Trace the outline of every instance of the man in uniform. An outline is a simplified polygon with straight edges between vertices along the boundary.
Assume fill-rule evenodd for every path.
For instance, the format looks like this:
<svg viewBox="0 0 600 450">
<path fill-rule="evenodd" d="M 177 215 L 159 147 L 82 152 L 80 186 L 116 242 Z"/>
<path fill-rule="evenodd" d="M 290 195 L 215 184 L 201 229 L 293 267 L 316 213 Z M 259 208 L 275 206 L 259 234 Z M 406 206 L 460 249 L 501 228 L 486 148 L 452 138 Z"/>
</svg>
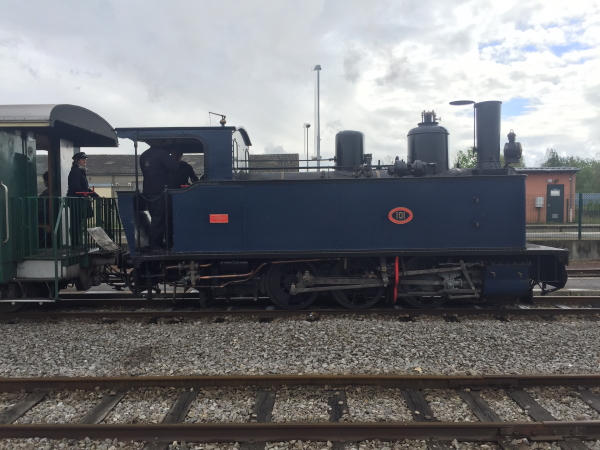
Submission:
<svg viewBox="0 0 600 450">
<path fill-rule="evenodd" d="M 72 240 L 72 245 L 79 246 L 85 243 L 85 228 L 87 220 L 93 217 L 94 211 L 91 200 L 86 197 L 92 197 L 97 198 L 100 196 L 90 188 L 87 177 L 87 162 L 88 156 L 83 152 L 76 152 L 72 158 L 73 160 L 72 166 L 68 176 L 68 182 L 67 197 L 75 197 L 79 199 L 66 200 L 71 211 L 70 218 L 70 232 Z"/>
<path fill-rule="evenodd" d="M 146 202 L 151 219 L 148 250 L 152 252 L 160 252 L 163 241 L 164 235 L 167 212 L 165 199 L 162 195 L 168 183 L 169 171 L 177 170 L 178 166 L 178 162 L 174 159 L 170 157 L 166 148 L 160 146 L 167 143 L 163 140 L 150 140 L 145 142 L 151 146 L 141 154 L 139 162 L 144 177 L 143 184 L 143 195 Z"/>
<path fill-rule="evenodd" d="M 178 168 L 175 170 L 169 173 L 168 185 L 169 189 L 180 189 L 184 186 L 199 181 L 199 179 L 196 175 L 192 166 L 188 163 L 182 160 L 183 152 L 179 150 L 171 150 L 171 157 L 175 159 L 178 163 Z"/>
<path fill-rule="evenodd" d="M 68 178 L 68 184 L 67 197 L 84 197 L 88 196 L 95 197 L 99 197 L 89 186 L 87 178 L 87 162 L 88 156 L 83 152 L 78 152 L 72 157 L 73 161 L 71 169 Z"/>
</svg>

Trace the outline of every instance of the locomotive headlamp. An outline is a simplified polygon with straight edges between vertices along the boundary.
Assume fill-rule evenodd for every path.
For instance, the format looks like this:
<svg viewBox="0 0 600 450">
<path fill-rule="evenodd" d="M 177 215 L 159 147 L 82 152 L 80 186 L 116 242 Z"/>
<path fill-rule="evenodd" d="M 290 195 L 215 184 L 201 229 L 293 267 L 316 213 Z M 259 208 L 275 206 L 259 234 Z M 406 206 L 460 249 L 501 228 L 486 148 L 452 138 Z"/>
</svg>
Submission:
<svg viewBox="0 0 600 450">
<path fill-rule="evenodd" d="M 512 163 L 518 163 L 522 156 L 522 148 L 521 143 L 515 141 L 516 137 L 516 133 L 511 129 L 507 136 L 509 141 L 505 144 L 504 149 L 505 167 Z"/>
</svg>

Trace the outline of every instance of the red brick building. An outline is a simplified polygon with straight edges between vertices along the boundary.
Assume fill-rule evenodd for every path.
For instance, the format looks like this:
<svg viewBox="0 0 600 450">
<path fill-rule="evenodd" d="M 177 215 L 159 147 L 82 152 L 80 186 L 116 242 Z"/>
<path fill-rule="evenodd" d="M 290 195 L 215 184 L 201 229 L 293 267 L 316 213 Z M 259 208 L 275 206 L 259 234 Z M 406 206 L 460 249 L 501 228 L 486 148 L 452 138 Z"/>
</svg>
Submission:
<svg viewBox="0 0 600 450">
<path fill-rule="evenodd" d="M 516 168 L 517 173 L 527 175 L 526 186 L 526 217 L 527 223 L 566 223 L 573 222 L 575 218 L 575 197 L 576 173 L 581 169 L 569 167 L 553 168 Z"/>
</svg>

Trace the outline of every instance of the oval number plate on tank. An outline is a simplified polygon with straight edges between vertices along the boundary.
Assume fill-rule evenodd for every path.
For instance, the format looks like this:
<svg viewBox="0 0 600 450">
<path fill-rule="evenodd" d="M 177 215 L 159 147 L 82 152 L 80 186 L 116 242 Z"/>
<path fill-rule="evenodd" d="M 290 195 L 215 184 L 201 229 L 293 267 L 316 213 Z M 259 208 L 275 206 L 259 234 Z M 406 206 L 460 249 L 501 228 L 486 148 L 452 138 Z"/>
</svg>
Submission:
<svg viewBox="0 0 600 450">
<path fill-rule="evenodd" d="M 403 207 L 395 208 L 389 212 L 388 217 L 390 221 L 396 224 L 405 224 L 409 222 L 413 219 L 413 212 L 407 208 Z"/>
</svg>

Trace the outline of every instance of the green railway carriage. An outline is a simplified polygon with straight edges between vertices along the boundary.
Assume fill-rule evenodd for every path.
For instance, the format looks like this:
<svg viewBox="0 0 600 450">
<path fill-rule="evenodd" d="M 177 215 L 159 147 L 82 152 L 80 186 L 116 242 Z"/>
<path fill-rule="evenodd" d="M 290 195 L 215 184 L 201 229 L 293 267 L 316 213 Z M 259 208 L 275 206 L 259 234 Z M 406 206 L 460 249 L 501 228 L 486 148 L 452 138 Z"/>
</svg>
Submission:
<svg viewBox="0 0 600 450">
<path fill-rule="evenodd" d="M 101 250 L 89 234 L 88 230 L 102 234 L 100 228 L 118 242 L 120 238 L 120 219 L 113 199 L 66 198 L 68 174 L 72 163 L 72 156 L 83 147 L 116 147 L 118 143 L 115 131 L 102 117 L 84 108 L 72 105 L 0 105 L 0 311 L 14 310 L 27 301 L 52 301 L 58 299 L 58 291 L 72 283 L 79 289 L 87 289 L 100 281 L 100 277 L 105 271 L 101 269 L 114 260 L 118 251 L 114 246 L 112 251 Z M 43 149 L 48 152 L 49 185 L 47 197 L 38 197 L 36 182 L 36 154 Z"/>
</svg>

